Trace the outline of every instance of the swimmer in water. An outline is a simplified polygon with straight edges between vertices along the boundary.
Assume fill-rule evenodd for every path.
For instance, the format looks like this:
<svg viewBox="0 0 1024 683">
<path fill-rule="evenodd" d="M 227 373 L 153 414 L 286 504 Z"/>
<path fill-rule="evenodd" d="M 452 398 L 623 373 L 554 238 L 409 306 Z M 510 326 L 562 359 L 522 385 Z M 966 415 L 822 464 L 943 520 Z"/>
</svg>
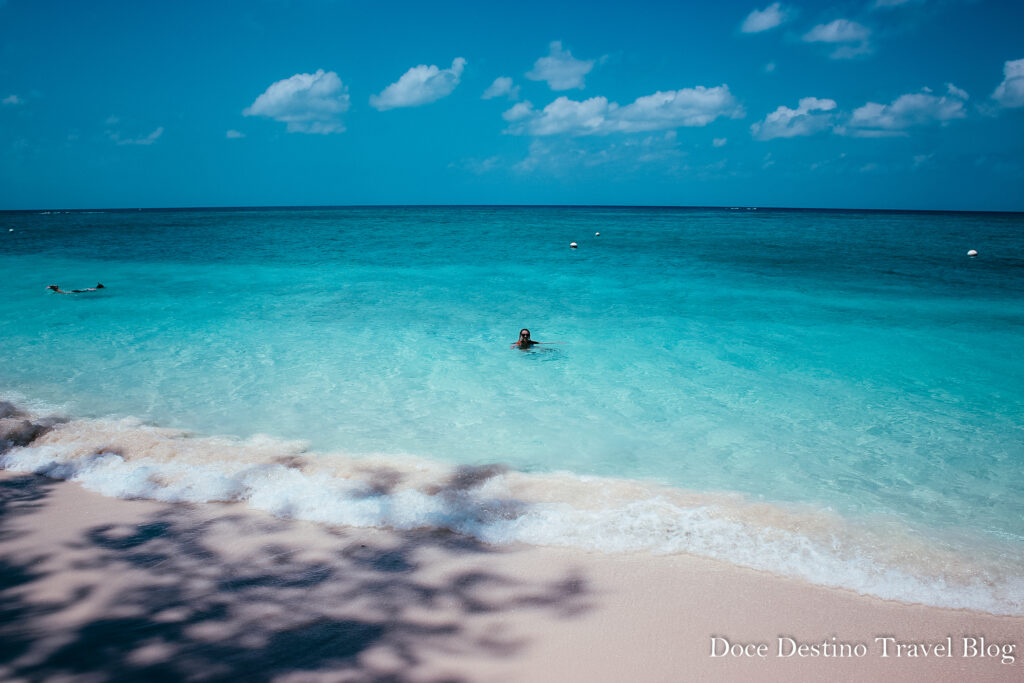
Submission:
<svg viewBox="0 0 1024 683">
<path fill-rule="evenodd" d="M 541 344 L 558 344 L 563 342 L 540 342 L 532 340 L 530 331 L 524 327 L 520 332 L 518 341 L 512 344 L 510 348 L 519 348 L 523 350 L 528 350 L 531 346 Z"/>
<path fill-rule="evenodd" d="M 95 287 L 83 289 L 78 289 L 67 291 L 61 290 L 58 285 L 50 285 L 46 288 L 60 294 L 77 293 L 75 294 L 96 291 L 101 289 L 105 289 L 104 285 L 98 282 Z"/>
</svg>

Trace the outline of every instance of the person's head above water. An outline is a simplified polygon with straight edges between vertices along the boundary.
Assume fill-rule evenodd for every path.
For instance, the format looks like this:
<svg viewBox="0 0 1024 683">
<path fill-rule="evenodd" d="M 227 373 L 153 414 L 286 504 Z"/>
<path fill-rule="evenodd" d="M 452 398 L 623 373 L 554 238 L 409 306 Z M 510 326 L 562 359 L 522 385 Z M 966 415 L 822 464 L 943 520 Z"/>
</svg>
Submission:
<svg viewBox="0 0 1024 683">
<path fill-rule="evenodd" d="M 528 349 L 533 346 L 541 343 L 531 339 L 531 334 L 529 329 L 523 327 L 520 331 L 518 340 L 513 344 L 513 348 Z"/>
<path fill-rule="evenodd" d="M 48 288 L 47 289 L 55 291 L 59 291 L 59 286 L 57 285 L 50 285 L 46 287 Z"/>
<path fill-rule="evenodd" d="M 512 344 L 512 348 L 529 349 L 534 345 L 549 344 L 560 344 L 565 342 L 542 342 L 536 341 L 531 338 L 530 330 L 526 328 L 522 328 L 520 331 L 518 340 Z"/>
</svg>

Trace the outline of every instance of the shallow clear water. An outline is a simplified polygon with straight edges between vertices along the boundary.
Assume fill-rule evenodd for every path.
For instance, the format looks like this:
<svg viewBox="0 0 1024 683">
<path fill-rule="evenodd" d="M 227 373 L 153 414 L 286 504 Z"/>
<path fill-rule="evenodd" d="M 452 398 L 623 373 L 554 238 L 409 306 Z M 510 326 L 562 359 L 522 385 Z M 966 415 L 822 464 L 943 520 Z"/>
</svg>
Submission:
<svg viewBox="0 0 1024 683">
<path fill-rule="evenodd" d="M 990 214 L 573 208 L 406 208 L 0 214 L 0 267 L 6 286 L 0 301 L 0 390 L 60 407 L 76 417 L 135 416 L 153 424 L 206 434 L 304 439 L 316 451 L 410 456 L 461 464 L 503 463 L 522 473 L 561 472 L 655 482 L 694 492 L 736 492 L 748 499 L 832 514 L 870 526 L 882 519 L 972 554 L 975 543 L 1017 567 L 1024 545 L 1024 370 L 1019 358 L 1024 322 L 1024 215 Z M 523 326 L 538 340 L 565 342 L 524 352 L 508 348 Z M 101 281 L 106 291 L 64 296 L 46 292 L 46 284 L 86 288 Z"/>
</svg>

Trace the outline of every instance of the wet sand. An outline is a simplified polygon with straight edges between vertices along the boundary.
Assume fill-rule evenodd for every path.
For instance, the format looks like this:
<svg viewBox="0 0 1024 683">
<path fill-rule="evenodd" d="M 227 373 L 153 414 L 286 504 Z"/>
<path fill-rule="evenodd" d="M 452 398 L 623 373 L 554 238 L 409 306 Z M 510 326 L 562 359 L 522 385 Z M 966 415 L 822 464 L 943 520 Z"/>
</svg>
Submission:
<svg viewBox="0 0 1024 683">
<path fill-rule="evenodd" d="M 1024 669 L 1024 619 L 890 602 L 691 556 L 609 555 L 554 548 L 489 546 L 448 532 L 335 528 L 275 518 L 234 504 L 187 505 L 106 498 L 70 483 L 0 470 L 0 680 L 168 680 L 401 681 L 958 680 L 1020 680 Z M 780 636 L 784 655 L 796 644 L 864 644 L 864 656 L 779 656 Z M 744 645 L 749 656 L 711 656 L 713 637 Z M 997 656 L 964 656 L 964 637 L 980 649 L 982 644 Z M 929 644 L 929 655 L 911 656 L 910 642 Z M 935 650 L 950 639 L 951 653 Z"/>
</svg>

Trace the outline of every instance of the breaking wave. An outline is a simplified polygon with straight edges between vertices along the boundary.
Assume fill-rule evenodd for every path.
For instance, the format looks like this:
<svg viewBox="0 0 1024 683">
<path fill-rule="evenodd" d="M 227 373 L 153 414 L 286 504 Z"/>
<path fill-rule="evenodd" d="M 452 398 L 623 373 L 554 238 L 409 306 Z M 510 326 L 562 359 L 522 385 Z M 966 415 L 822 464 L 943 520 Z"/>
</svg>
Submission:
<svg viewBox="0 0 1024 683">
<path fill-rule="evenodd" d="M 494 544 L 521 543 L 572 547 L 603 552 L 689 553 L 888 599 L 1001 614 L 1024 614 L 1024 573 L 1013 553 L 970 547 L 924 535 L 895 519 L 847 520 L 826 509 L 763 503 L 737 494 L 688 491 L 649 482 L 558 473 L 523 473 L 498 465 L 458 466 L 409 455 L 313 452 L 304 443 L 261 436 L 245 439 L 203 436 L 147 425 L 134 418 L 74 419 L 43 415 L 38 405 L 28 409 L 0 401 L 0 468 L 73 481 L 106 496 L 178 502 L 237 501 L 274 515 L 336 525 L 403 529 L 444 528 Z"/>
</svg>

